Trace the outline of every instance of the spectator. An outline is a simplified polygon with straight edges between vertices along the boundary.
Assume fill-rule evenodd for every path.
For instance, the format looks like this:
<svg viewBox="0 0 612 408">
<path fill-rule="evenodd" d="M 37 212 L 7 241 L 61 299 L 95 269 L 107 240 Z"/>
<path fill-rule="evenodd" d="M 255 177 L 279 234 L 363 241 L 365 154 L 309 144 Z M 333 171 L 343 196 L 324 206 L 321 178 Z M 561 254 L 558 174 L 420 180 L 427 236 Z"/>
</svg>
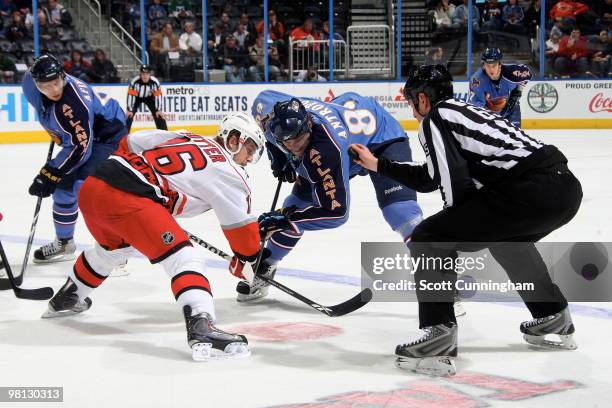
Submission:
<svg viewBox="0 0 612 408">
<path fill-rule="evenodd" d="M 440 47 L 432 47 L 427 50 L 425 56 L 425 60 L 424 65 L 444 64 L 442 60 L 443 60 L 443 49 Z"/>
<path fill-rule="evenodd" d="M 49 25 L 45 13 L 42 9 L 38 9 L 38 30 L 39 38 L 48 41 L 52 39 L 57 33 L 57 30 Z M 33 26 L 32 26 L 29 33 L 30 37 L 34 39 Z"/>
<path fill-rule="evenodd" d="M 169 14 L 171 16 L 180 19 L 194 16 L 193 15 L 194 4 L 192 0 L 170 0 L 168 8 Z"/>
<path fill-rule="evenodd" d="M 315 66 L 311 66 L 308 70 L 301 70 L 295 80 L 297 82 L 327 82 L 327 79 L 319 74 L 317 69 Z"/>
<path fill-rule="evenodd" d="M 545 51 L 544 53 L 546 62 L 545 72 L 549 73 L 554 71 L 554 62 L 557 56 L 561 34 L 557 33 L 551 33 L 550 37 L 545 43 Z"/>
<path fill-rule="evenodd" d="M 254 34 L 256 31 L 254 23 L 250 20 L 250 18 L 248 14 L 243 12 L 240 16 L 239 21 L 239 23 L 244 25 L 246 31 L 250 34 Z"/>
<path fill-rule="evenodd" d="M 15 79 L 17 74 L 17 70 L 15 65 L 13 61 L 5 55 L 0 53 L 0 83 L 11 84 L 15 83 Z"/>
<path fill-rule="evenodd" d="M 585 13 L 589 11 L 589 7 L 585 4 L 579 2 L 575 2 L 570 0 L 561 0 L 552 7 L 550 12 L 550 16 L 553 21 L 559 21 L 564 18 L 569 18 L 575 21 L 577 16 L 581 14 Z"/>
<path fill-rule="evenodd" d="M 433 13 L 437 29 L 439 30 L 449 28 L 452 24 L 452 18 L 455 11 L 456 6 L 448 1 L 450 0 L 439 0 L 439 1 Z"/>
<path fill-rule="evenodd" d="M 602 78 L 609 76 L 612 69 L 611 57 L 612 51 L 612 42 L 607 30 L 601 30 L 599 36 L 595 39 L 594 44 L 595 51 L 592 58 L 592 71 L 595 76 Z"/>
<path fill-rule="evenodd" d="M 540 25 L 541 15 L 541 4 L 540 0 L 532 0 L 528 8 L 525 12 L 525 16 L 524 20 L 525 22 L 525 26 L 528 32 L 531 36 L 535 36 L 536 30 Z"/>
<path fill-rule="evenodd" d="M 88 74 L 92 67 L 87 61 L 83 60 L 80 52 L 74 49 L 70 54 L 70 60 L 66 61 L 63 66 L 65 72 L 70 75 L 85 81 L 90 81 Z"/>
<path fill-rule="evenodd" d="M 245 25 L 240 22 L 236 25 L 236 30 L 233 34 L 233 35 L 236 39 L 240 47 L 246 48 L 245 45 L 245 40 L 246 40 L 249 33 L 246 30 L 246 29 Z"/>
<path fill-rule="evenodd" d="M 18 42 L 28 38 L 28 31 L 24 23 L 22 13 L 16 10 L 11 16 L 11 22 L 5 31 L 5 35 L 8 40 L 14 42 Z"/>
<path fill-rule="evenodd" d="M 249 48 L 249 58 L 254 65 L 250 66 L 248 70 L 251 77 L 254 82 L 263 82 L 265 78 L 265 56 L 263 44 L 264 44 L 264 38 L 262 34 L 257 37 L 256 43 Z M 274 52 L 278 55 L 278 51 L 276 47 L 269 47 L 269 57 L 268 72 L 270 81 L 276 81 L 280 74 L 280 68 L 276 65 L 269 63 L 273 60 L 278 61 L 278 58 L 271 57 Z"/>
<path fill-rule="evenodd" d="M 487 0 L 483 13 L 483 28 L 490 30 L 499 30 L 503 27 L 502 20 L 502 7 L 497 0 Z"/>
<path fill-rule="evenodd" d="M 223 25 L 223 28 L 225 32 L 230 33 L 232 28 L 231 26 L 230 17 L 228 13 L 229 12 L 222 12 L 220 16 L 220 21 Z"/>
<path fill-rule="evenodd" d="M 135 35 L 139 35 L 140 25 L 141 25 L 140 10 L 140 5 L 136 3 L 131 3 L 128 10 L 129 22 L 131 28 L 131 32 Z"/>
<path fill-rule="evenodd" d="M 223 67 L 222 60 L 222 49 L 225 43 L 226 35 L 227 35 L 224 31 L 224 26 L 222 22 L 218 21 L 213 27 L 213 32 L 211 36 L 209 36 L 208 43 L 208 55 L 209 65 L 214 68 L 219 69 Z"/>
<path fill-rule="evenodd" d="M 508 4 L 505 5 L 502 12 L 502 18 L 504 25 L 504 31 L 516 34 L 522 34 L 526 31 L 523 26 L 524 13 L 522 8 L 518 5 L 517 0 L 508 0 Z"/>
<path fill-rule="evenodd" d="M 182 51 L 192 54 L 201 52 L 203 42 L 201 37 L 198 33 L 194 31 L 194 23 L 190 21 L 186 21 L 184 25 L 185 32 L 179 37 L 179 46 Z"/>
<path fill-rule="evenodd" d="M 0 19 L 4 17 L 9 17 L 16 10 L 12 0 L 0 0 Z"/>
<path fill-rule="evenodd" d="M 168 22 L 169 23 L 164 24 L 162 31 L 153 37 L 151 41 L 151 49 L 153 54 L 159 57 L 168 53 L 169 52 L 174 52 L 179 50 L 179 44 L 178 39 L 174 33 L 172 24 Z"/>
<path fill-rule="evenodd" d="M 269 10 L 268 15 L 268 32 L 269 38 L 275 41 L 279 41 L 283 40 L 285 33 L 285 29 L 283 23 L 279 21 L 275 11 L 273 10 Z M 264 20 L 262 19 L 257 25 L 256 29 L 258 34 L 263 34 L 264 30 Z"/>
<path fill-rule="evenodd" d="M 166 18 L 168 14 L 165 8 L 161 3 L 161 0 L 153 0 L 153 4 L 150 5 L 148 11 L 147 16 L 148 14 L 148 18 L 151 22 L 155 22 L 157 20 Z"/>
<path fill-rule="evenodd" d="M 233 35 L 228 35 L 223 49 L 223 68 L 226 74 L 226 81 L 231 82 L 243 82 L 245 78 L 246 74 L 247 57 L 244 49 L 238 45 L 237 41 Z"/>
<path fill-rule="evenodd" d="M 318 35 L 314 30 L 314 25 L 312 19 L 306 19 L 302 26 L 297 27 L 292 30 L 290 34 L 290 38 L 294 41 L 312 41 L 320 39 Z M 307 44 L 302 44 L 301 46 L 307 46 Z M 300 45 L 298 43 L 298 48 Z M 318 45 L 316 48 L 318 49 Z"/>
<path fill-rule="evenodd" d="M 559 35 L 559 37 L 563 37 L 565 35 L 569 35 L 576 25 L 576 21 L 570 18 L 565 17 L 560 20 L 555 22 L 551 30 L 551 34 L 555 33 Z"/>
<path fill-rule="evenodd" d="M 101 49 L 97 49 L 92 63 L 92 67 L 89 72 L 92 82 L 97 83 L 116 83 L 120 81 L 117 70 L 113 63 L 106 58 L 105 52 Z"/>
<path fill-rule="evenodd" d="M 72 17 L 68 10 L 62 5 L 57 2 L 57 0 L 49 0 L 48 7 L 44 9 L 46 15 L 47 21 L 50 27 L 68 27 L 72 26 Z"/>
<path fill-rule="evenodd" d="M 467 29 L 468 19 L 468 0 L 463 0 L 462 4 L 456 7 L 454 14 L 453 13 L 452 26 L 454 28 L 463 28 Z M 480 18 L 480 14 L 477 7 L 474 4 L 472 7 L 472 27 L 474 32 L 478 32 L 480 27 L 479 24 Z"/>
<path fill-rule="evenodd" d="M 328 40 L 329 38 L 329 21 L 325 21 L 322 25 L 322 29 L 320 37 L 320 39 L 324 40 Z M 334 31 L 334 40 L 338 40 L 343 41 L 344 39 L 341 34 L 337 33 L 339 32 Z"/>
<path fill-rule="evenodd" d="M 589 71 L 589 52 L 586 38 L 581 36 L 580 30 L 576 27 L 569 36 L 564 36 L 560 41 L 557 56 L 554 62 L 554 70 L 562 76 L 579 76 Z"/>
</svg>

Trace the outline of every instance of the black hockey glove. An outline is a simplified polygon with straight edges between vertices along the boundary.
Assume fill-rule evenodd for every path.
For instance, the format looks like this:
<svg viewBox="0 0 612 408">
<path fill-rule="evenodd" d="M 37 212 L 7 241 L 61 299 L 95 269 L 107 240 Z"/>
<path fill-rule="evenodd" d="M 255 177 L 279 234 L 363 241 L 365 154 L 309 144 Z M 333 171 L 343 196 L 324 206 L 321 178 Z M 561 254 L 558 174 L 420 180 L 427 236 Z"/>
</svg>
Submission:
<svg viewBox="0 0 612 408">
<path fill-rule="evenodd" d="M 297 230 L 290 219 L 291 215 L 297 210 L 297 206 L 292 206 L 279 209 L 261 214 L 258 218 L 259 229 L 262 239 L 266 239 L 273 233 L 280 230 Z"/>
<path fill-rule="evenodd" d="M 270 159 L 273 176 L 282 182 L 287 182 L 292 183 L 296 181 L 296 173 L 293 167 L 289 161 L 286 154 L 281 151 L 278 147 L 269 142 L 266 142 L 266 148 L 269 159 Z"/>
<path fill-rule="evenodd" d="M 57 169 L 53 168 L 46 164 L 41 170 L 39 174 L 35 178 L 33 182 L 28 191 L 30 195 L 44 197 L 42 198 L 48 197 L 52 195 L 61 179 L 61 175 Z"/>
<path fill-rule="evenodd" d="M 522 95 L 522 91 L 523 87 L 518 85 L 510 94 L 505 106 L 498 114 L 504 118 L 509 118 L 513 113 L 517 104 L 518 104 Z"/>
</svg>

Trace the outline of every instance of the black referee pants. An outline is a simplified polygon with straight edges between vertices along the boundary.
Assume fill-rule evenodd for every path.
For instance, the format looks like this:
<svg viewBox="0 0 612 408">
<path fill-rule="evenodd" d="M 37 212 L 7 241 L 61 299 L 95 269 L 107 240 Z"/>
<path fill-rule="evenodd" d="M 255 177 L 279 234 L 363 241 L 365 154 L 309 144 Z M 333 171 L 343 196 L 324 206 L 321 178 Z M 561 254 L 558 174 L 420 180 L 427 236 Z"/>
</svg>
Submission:
<svg viewBox="0 0 612 408">
<path fill-rule="evenodd" d="M 560 312 L 567 306 L 567 301 L 557 286 L 552 282 L 546 266 L 534 243 L 571 220 L 578 211 L 582 198 L 582 189 L 579 182 L 564 164 L 556 164 L 547 168 L 531 170 L 510 181 L 506 181 L 495 187 L 480 189 L 465 201 L 444 210 L 426 219 L 416 227 L 412 235 L 410 246 L 412 256 L 457 258 L 457 250 L 477 250 L 488 248 L 491 254 L 507 273 L 510 280 L 515 283 L 534 283 L 534 291 L 518 291 L 534 319 Z M 455 281 L 457 276 L 451 272 L 432 269 L 418 269 L 415 274 L 419 312 L 420 328 L 455 320 L 453 304 L 454 289 L 432 292 L 419 290 L 419 281 Z M 479 247 L 473 244 L 462 243 L 487 243 Z"/>
<path fill-rule="evenodd" d="M 129 135 L 134 117 L 137 112 L 141 104 L 145 104 L 147 106 L 151 113 L 155 122 L 157 129 L 168 130 L 167 125 L 165 119 L 157 116 L 158 111 L 155 104 L 155 97 L 151 96 L 151 97 L 142 98 L 136 97 L 135 102 L 131 111 L 134 115 L 126 120 L 126 126 Z"/>
</svg>

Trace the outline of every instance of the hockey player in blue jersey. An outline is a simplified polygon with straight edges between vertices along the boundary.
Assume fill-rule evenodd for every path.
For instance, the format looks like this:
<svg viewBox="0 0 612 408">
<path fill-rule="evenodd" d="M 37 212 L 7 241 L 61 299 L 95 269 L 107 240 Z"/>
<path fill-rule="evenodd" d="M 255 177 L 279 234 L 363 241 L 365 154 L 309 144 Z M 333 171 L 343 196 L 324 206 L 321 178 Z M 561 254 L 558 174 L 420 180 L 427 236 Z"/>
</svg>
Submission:
<svg viewBox="0 0 612 408">
<path fill-rule="evenodd" d="M 303 98 L 298 99 L 282 93 L 273 91 L 263 91 L 256 97 L 252 109 L 252 114 L 264 129 L 267 141 L 266 146 L 274 176 L 283 181 L 295 182 L 292 192 L 284 201 L 282 209 L 263 214 L 259 217 L 260 229 L 269 239 L 264 256 L 257 273 L 273 277 L 278 262 L 294 248 L 304 232 L 338 227 L 346 222 L 349 214 L 350 202 L 349 178 L 369 173 L 351 159 L 347 150 L 350 143 L 361 143 L 369 146 L 377 155 L 404 162 L 411 161 L 411 153 L 407 137 L 399 123 L 372 98 L 364 97 L 352 92 L 341 95 L 327 103 L 315 99 Z M 404 241 L 409 240 L 412 231 L 422 218 L 422 212 L 416 201 L 416 192 L 390 179 L 373 172 L 369 174 L 376 192 L 377 200 L 383 216 L 391 228 L 400 234 Z M 250 301 L 267 295 L 268 287 L 259 279 L 250 287 L 245 281 L 237 284 L 238 301 Z"/>
<path fill-rule="evenodd" d="M 88 84 L 72 76 L 65 74 L 59 61 L 51 55 L 46 54 L 36 59 L 23 79 L 22 85 L 23 91 L 28 101 L 37 111 L 40 123 L 50 135 L 53 141 L 62 148 L 56 156 L 45 164 L 29 188 L 29 193 L 34 196 L 47 197 L 53 194 L 53 218 L 57 238 L 52 242 L 34 251 L 34 263 L 56 262 L 74 259 L 75 246 L 73 236 L 78 215 L 77 195 L 83 180 L 118 147 L 120 139 L 127 134 L 125 127 L 125 115 L 118 102 L 104 94 L 96 94 Z"/>
<path fill-rule="evenodd" d="M 523 89 L 532 76 L 528 66 L 520 64 L 502 64 L 502 52 L 497 48 L 487 48 L 482 55 L 482 68 L 473 75 L 470 82 L 470 97 L 469 102 L 475 105 L 489 110 L 507 119 L 517 126 L 521 125 L 520 99 Z"/>
</svg>

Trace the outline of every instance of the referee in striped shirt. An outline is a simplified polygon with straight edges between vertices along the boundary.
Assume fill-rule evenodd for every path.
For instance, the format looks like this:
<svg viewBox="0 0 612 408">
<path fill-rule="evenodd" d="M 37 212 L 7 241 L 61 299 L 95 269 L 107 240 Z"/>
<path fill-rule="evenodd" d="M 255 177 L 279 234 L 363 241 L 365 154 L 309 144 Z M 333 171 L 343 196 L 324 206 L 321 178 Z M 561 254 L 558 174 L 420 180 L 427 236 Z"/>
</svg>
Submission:
<svg viewBox="0 0 612 408">
<path fill-rule="evenodd" d="M 152 70 L 150 66 L 143 64 L 140 68 L 140 74 L 132 79 L 128 88 L 127 103 L 127 117 L 126 126 L 129 133 L 135 115 L 141 104 L 145 104 L 151 113 L 158 129 L 167 130 L 167 124 L 160 109 L 162 100 L 162 94 L 159 80 L 151 74 Z"/>
<path fill-rule="evenodd" d="M 440 190 L 444 204 L 443 210 L 423 220 L 414 230 L 410 245 L 412 257 L 458 258 L 457 250 L 478 250 L 486 247 L 515 283 L 534 283 L 535 291 L 518 291 L 534 319 L 564 315 L 567 330 L 573 331 L 565 297 L 552 281 L 542 258 L 533 244 L 571 220 L 578 211 L 582 198 L 581 184 L 567 168 L 567 159 L 556 147 L 534 139 L 505 119 L 480 108 L 453 98 L 452 76 L 443 65 L 425 65 L 412 72 L 404 88 L 404 95 L 412 107 L 415 117 L 420 124 L 418 136 L 426 155 L 426 164 L 395 162 L 382 157 L 377 160 L 364 145 L 350 145 L 359 157 L 355 161 L 368 169 L 389 177 L 419 192 Z M 453 308 L 454 289 L 430 293 L 418 290 L 420 328 L 439 328 L 438 334 L 454 332 L 456 345 L 456 321 Z M 418 269 L 414 277 L 419 289 L 419 280 L 456 280 L 456 273 Z M 405 348 L 396 350 L 396 354 L 410 357 L 422 339 Z M 467 243 L 486 243 L 481 246 Z M 442 246 L 438 243 L 456 243 Z"/>
</svg>

